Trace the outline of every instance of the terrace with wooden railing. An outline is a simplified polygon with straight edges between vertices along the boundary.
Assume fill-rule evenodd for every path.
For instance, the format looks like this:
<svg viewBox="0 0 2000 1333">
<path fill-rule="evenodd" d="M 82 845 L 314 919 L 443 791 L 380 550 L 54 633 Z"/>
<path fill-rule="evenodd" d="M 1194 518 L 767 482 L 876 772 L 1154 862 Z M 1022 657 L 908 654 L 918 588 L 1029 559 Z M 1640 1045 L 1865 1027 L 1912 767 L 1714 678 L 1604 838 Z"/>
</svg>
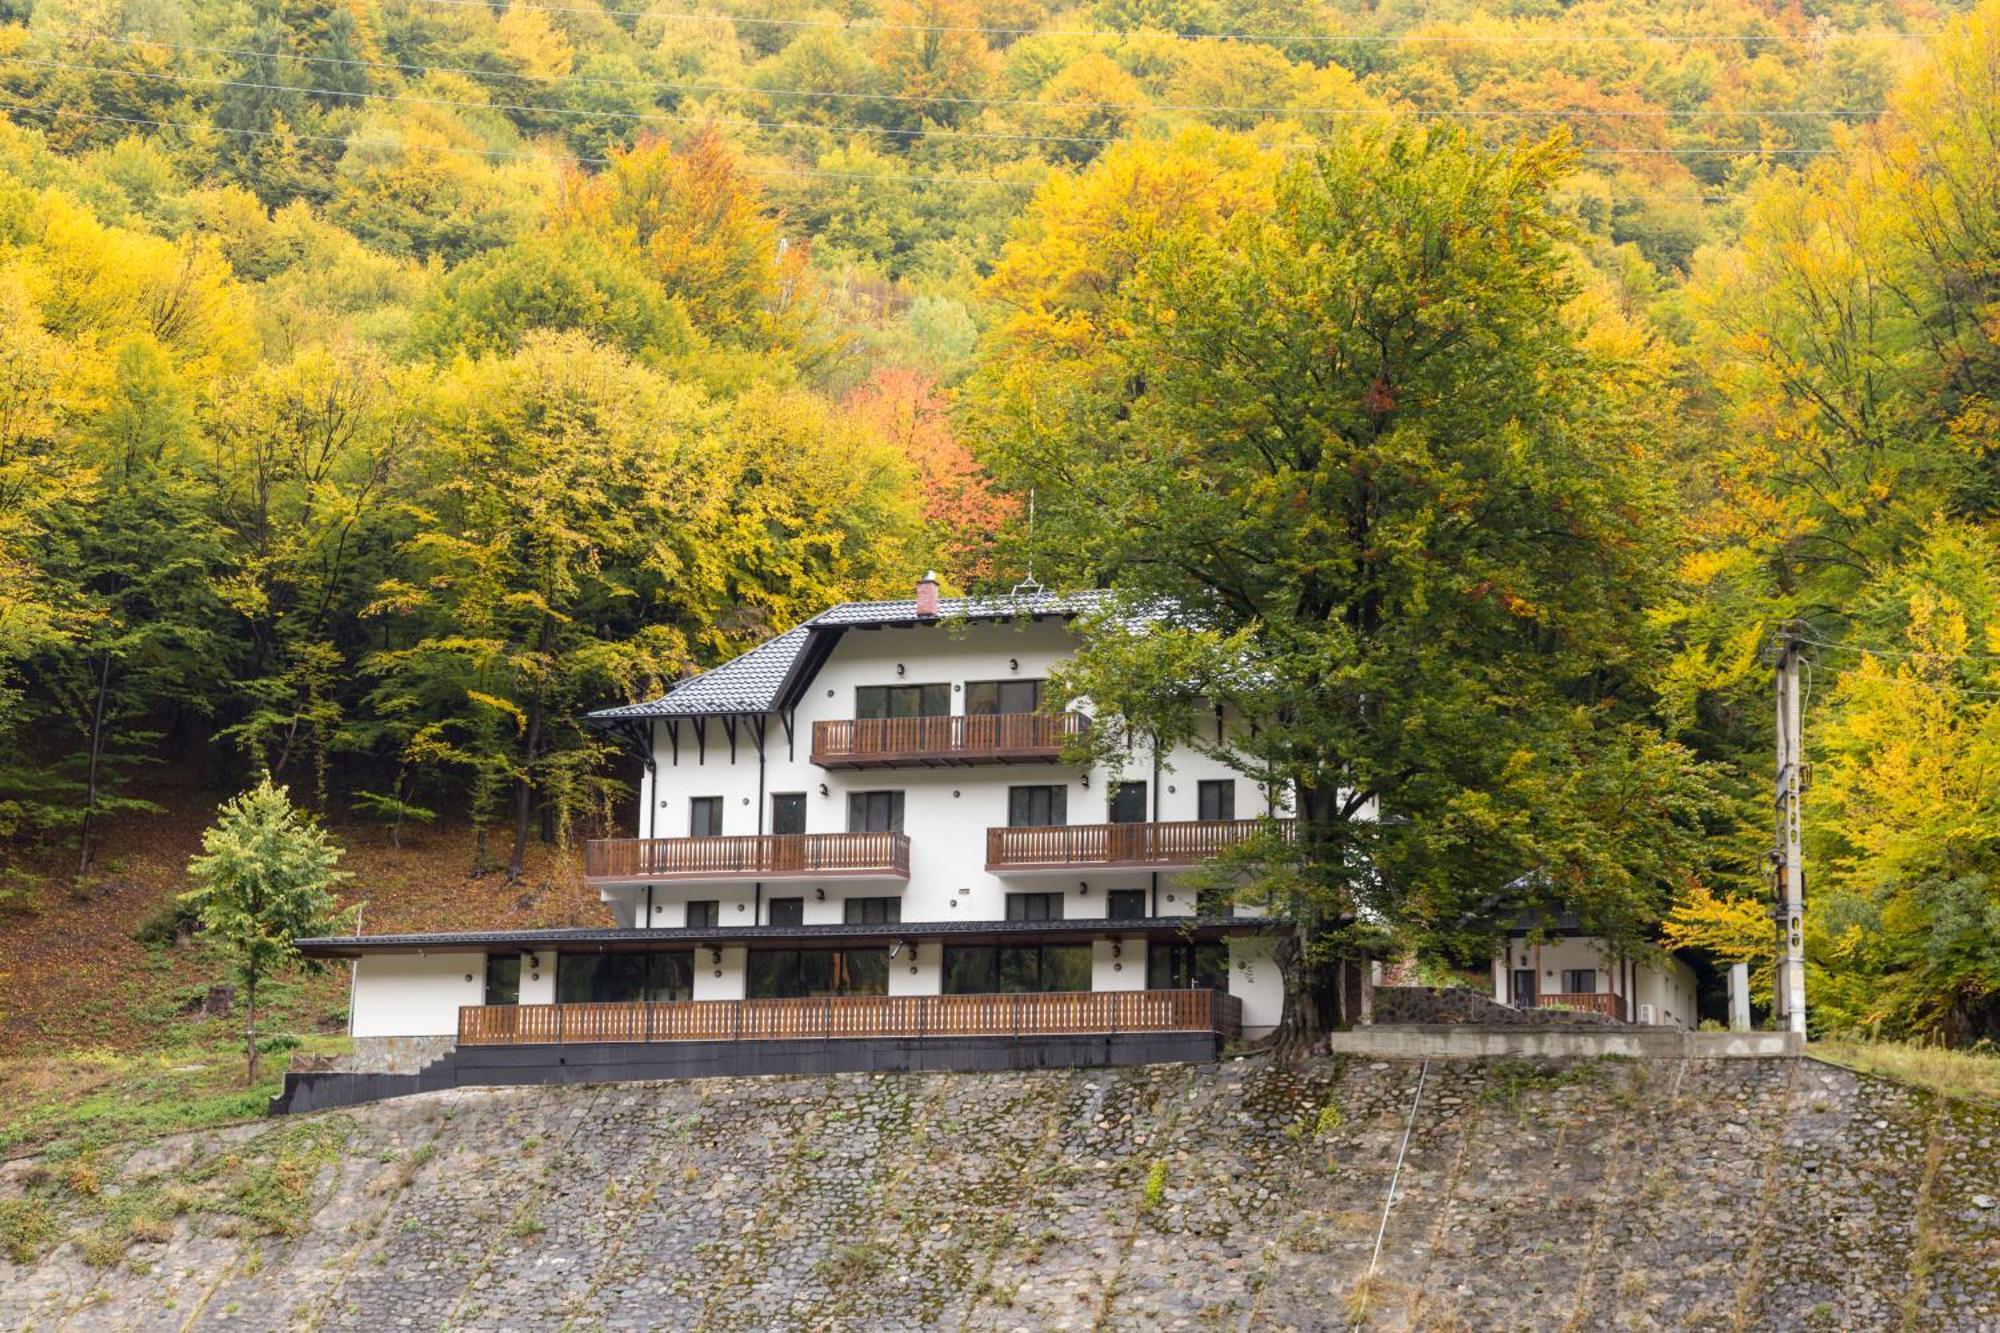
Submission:
<svg viewBox="0 0 2000 1333">
<path fill-rule="evenodd" d="M 909 879 L 909 836 L 896 832 L 838 833 L 590 840 L 585 848 L 585 880 L 590 883 L 629 883 L 726 880 L 740 878 L 844 877 Z"/>
<path fill-rule="evenodd" d="M 1625 1006 L 1625 997 L 1607 992 L 1589 993 L 1555 993 L 1537 994 L 1533 1007 L 1540 1009 L 1559 1009 L 1601 1015 L 1622 1022 L 1629 1021 Z"/>
<path fill-rule="evenodd" d="M 815 722 L 812 734 L 812 762 L 827 769 L 963 766 L 1057 761 L 1066 740 L 1085 731 L 1089 719 L 1078 713 L 1056 716 L 1036 714 L 998 714 L 875 719 L 846 719 Z"/>
<path fill-rule="evenodd" d="M 1291 839 L 1294 826 L 1290 821 L 1249 820 L 1188 821 L 988 828 L 986 870 L 997 873 L 1013 870 L 1056 870 L 1125 866 L 1154 868 L 1189 867 L 1211 859 L 1266 829 L 1274 828 L 1280 838 Z"/>
<path fill-rule="evenodd" d="M 894 996 L 833 996 L 775 999 L 461 1006 L 457 1043 L 470 1046 L 699 1041 L 1007 1036 L 1011 1037 L 1185 1032 L 1210 1033 L 1231 1041 L 1241 1035 L 1241 1000 L 1223 991 L 1189 990 Z"/>
</svg>

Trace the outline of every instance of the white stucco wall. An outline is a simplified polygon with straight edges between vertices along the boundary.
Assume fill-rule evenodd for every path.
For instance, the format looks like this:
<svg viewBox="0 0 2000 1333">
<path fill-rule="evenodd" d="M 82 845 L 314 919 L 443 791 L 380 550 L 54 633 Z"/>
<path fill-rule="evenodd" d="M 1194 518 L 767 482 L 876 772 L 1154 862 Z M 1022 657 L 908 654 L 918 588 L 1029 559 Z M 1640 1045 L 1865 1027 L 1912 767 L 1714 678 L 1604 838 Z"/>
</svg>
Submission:
<svg viewBox="0 0 2000 1333">
<path fill-rule="evenodd" d="M 1268 1035 L 1281 1020 L 1283 1009 L 1283 978 L 1272 956 L 1272 941 L 1263 937 L 1248 937 L 1231 940 L 1229 990 L 1242 1001 L 1244 1034 L 1247 1039 Z"/>
<path fill-rule="evenodd" d="M 356 1037 L 405 1036 L 456 1036 L 459 1006 L 483 1003 L 485 958 L 483 953 L 375 954 L 357 961 L 358 971 L 350 1020 L 350 1034 Z"/>
</svg>

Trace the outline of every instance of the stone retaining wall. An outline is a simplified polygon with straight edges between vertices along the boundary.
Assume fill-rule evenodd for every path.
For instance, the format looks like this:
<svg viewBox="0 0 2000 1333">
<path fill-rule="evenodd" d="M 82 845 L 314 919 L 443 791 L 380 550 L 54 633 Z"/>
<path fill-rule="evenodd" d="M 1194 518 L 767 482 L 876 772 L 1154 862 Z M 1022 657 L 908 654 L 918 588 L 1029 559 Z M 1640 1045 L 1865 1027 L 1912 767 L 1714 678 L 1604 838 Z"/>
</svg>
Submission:
<svg viewBox="0 0 2000 1333">
<path fill-rule="evenodd" d="M 2000 1115 L 1805 1060 L 1313 1060 L 1286 1069 L 1260 1057 L 1201 1064 L 983 1074 L 863 1075 L 448 1092 L 178 1140 L 96 1163 L 106 1198 L 147 1172 L 178 1178 L 214 1157 L 253 1158 L 261 1138 L 324 1125 L 344 1146 L 318 1178 L 311 1224 L 293 1236 L 223 1223 L 197 1207 L 109 1268 L 91 1268 L 74 1242 L 32 1266 L 0 1261 L 0 1327 L 426 1329 L 984 1330 L 1695 1329 L 2000 1328 Z M 1368 1270 L 1394 1178 L 1378 1273 Z"/>
</svg>

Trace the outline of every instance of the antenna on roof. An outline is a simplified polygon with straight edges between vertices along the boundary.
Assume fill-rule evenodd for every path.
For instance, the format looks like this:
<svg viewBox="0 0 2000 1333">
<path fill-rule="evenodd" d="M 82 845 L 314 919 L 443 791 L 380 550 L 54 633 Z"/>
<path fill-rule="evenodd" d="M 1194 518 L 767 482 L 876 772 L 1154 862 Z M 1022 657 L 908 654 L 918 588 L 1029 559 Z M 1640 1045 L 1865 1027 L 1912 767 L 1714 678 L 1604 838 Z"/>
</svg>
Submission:
<svg viewBox="0 0 2000 1333">
<path fill-rule="evenodd" d="M 1035 489 L 1030 487 L 1027 546 L 1027 564 L 1026 577 L 1011 588 L 1011 595 L 1034 594 L 1043 592 L 1043 586 L 1034 577 L 1034 536 L 1036 501 Z"/>
</svg>

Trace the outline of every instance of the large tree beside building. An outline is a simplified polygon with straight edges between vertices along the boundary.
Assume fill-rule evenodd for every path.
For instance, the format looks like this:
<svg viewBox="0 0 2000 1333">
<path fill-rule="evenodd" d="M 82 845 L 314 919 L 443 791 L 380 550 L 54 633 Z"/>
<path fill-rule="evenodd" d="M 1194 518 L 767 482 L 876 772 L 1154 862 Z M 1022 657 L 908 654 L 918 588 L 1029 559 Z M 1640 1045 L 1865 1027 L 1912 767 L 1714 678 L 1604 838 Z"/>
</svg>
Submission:
<svg viewBox="0 0 2000 1333">
<path fill-rule="evenodd" d="M 1065 684 L 1145 733 L 1212 748 L 1251 778 L 1280 784 L 1295 800 L 1298 837 L 1257 849 L 1264 868 L 1243 886 L 1299 923 L 1286 963 L 1296 969 L 1341 948 L 1348 922 L 1380 923 L 1417 948 L 1472 958 L 1514 911 L 1558 907 L 1637 949 L 1696 860 L 1707 775 L 1649 723 L 1651 640 L 1644 614 L 1672 547 L 1668 498 L 1615 367 L 1578 326 L 1570 256 L 1549 193 L 1574 160 L 1560 141 L 1491 152 L 1438 128 L 1352 134 L 1290 169 L 1227 142 L 1185 140 L 1153 164 L 1107 156 L 1131 215 L 1092 230 L 1066 214 L 1085 186 L 1041 201 L 992 284 L 1016 312 L 986 347 L 987 440 L 1005 473 L 1040 492 L 1039 548 L 1071 578 L 1107 581 L 1152 604 L 1144 633 L 1124 614 L 1098 624 Z M 1217 705 L 1257 720 L 1218 739 Z M 1287 1031 L 1310 1027 L 1312 1006 L 1295 1006 Z M 1222 187 L 1188 192 L 1178 184 L 1208 174 Z"/>
</svg>

